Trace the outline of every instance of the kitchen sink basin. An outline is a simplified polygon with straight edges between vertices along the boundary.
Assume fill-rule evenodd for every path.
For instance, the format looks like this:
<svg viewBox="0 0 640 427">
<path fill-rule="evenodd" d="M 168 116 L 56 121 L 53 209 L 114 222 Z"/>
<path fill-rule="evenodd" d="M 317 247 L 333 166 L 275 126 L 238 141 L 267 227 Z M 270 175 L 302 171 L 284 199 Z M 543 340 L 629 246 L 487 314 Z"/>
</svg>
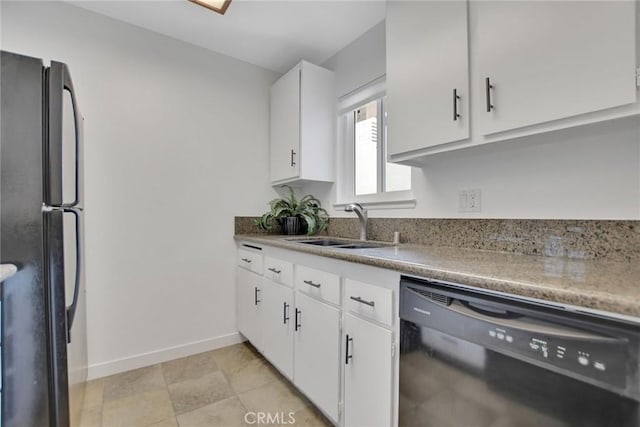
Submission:
<svg viewBox="0 0 640 427">
<path fill-rule="evenodd" d="M 341 249 L 358 249 L 377 248 L 382 247 L 382 245 L 372 244 L 350 244 L 346 245 L 341 245 L 336 247 L 336 248 Z"/>
<path fill-rule="evenodd" d="M 306 244 L 320 246 L 335 246 L 348 244 L 348 242 L 322 238 L 323 239 L 303 240 L 295 240 L 296 243 Z"/>
<path fill-rule="evenodd" d="M 377 248 L 383 246 L 378 244 L 370 243 L 366 243 L 348 242 L 327 238 L 316 238 L 318 239 L 301 240 L 297 240 L 291 239 L 290 241 L 297 243 L 317 246 L 328 247 L 339 249 L 356 249 Z"/>
</svg>

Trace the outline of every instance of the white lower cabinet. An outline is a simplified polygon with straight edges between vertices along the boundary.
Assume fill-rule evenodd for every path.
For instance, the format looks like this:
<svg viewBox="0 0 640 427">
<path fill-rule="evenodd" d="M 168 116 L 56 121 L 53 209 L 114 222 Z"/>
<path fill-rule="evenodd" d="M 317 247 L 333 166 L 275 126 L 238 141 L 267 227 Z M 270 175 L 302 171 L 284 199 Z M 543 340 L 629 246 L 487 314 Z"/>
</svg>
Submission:
<svg viewBox="0 0 640 427">
<path fill-rule="evenodd" d="M 254 272 L 238 267 L 236 268 L 237 288 L 237 322 L 238 330 L 260 351 L 262 351 L 262 336 L 261 313 L 262 303 L 261 299 L 262 283 L 262 277 Z"/>
<path fill-rule="evenodd" d="M 263 352 L 266 358 L 288 378 L 293 380 L 294 328 L 294 290 L 275 283 L 271 279 L 264 278 L 262 292 L 262 332 Z"/>
<path fill-rule="evenodd" d="M 368 321 L 363 320 L 350 314 L 346 314 L 344 324 L 344 338 L 345 342 L 344 351 L 345 360 L 344 381 L 344 426 L 351 427 L 380 427 L 392 425 L 393 371 L 392 342 L 392 332 Z"/>
<path fill-rule="evenodd" d="M 346 272 L 352 277 L 359 277 L 363 282 L 344 277 L 345 265 L 323 265 L 321 269 L 312 269 L 287 259 L 272 258 L 270 254 L 246 250 L 238 255 L 237 282 L 237 323 L 239 331 L 284 375 L 314 403 L 335 425 L 343 427 L 373 427 L 398 426 L 394 411 L 397 388 L 396 359 L 391 352 L 398 323 L 393 287 L 377 285 L 371 283 L 398 283 L 399 275 L 389 271 L 354 265 Z M 303 258 L 304 264 L 315 265 L 316 257 Z M 255 271 L 261 271 L 264 258 L 264 276 Z"/>
<path fill-rule="evenodd" d="M 336 422 L 339 418 L 340 358 L 340 310 L 296 291 L 296 307 L 294 311 L 294 327 L 295 331 L 294 350 L 294 374 L 295 384 L 321 409 Z"/>
</svg>

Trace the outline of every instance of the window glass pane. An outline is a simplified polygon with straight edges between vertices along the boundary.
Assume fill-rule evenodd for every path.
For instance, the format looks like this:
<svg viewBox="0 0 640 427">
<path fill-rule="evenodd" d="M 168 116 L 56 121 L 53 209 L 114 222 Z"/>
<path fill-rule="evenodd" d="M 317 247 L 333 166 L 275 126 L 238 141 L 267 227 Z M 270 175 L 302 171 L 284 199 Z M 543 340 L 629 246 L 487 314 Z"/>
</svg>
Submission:
<svg viewBox="0 0 640 427">
<path fill-rule="evenodd" d="M 355 159 L 355 194 L 360 195 L 376 193 L 378 191 L 377 187 L 378 177 L 378 143 L 377 102 L 373 101 L 365 105 L 354 111 L 355 127 L 354 132 L 355 151 L 354 155 Z"/>
<path fill-rule="evenodd" d="M 385 181 L 385 192 L 411 190 L 411 167 L 387 162 L 385 168 L 386 172 Z M 385 154 L 386 156 L 387 132 L 386 120 L 385 119 L 384 127 Z M 386 118 L 386 111 L 384 111 L 385 118 Z"/>
</svg>

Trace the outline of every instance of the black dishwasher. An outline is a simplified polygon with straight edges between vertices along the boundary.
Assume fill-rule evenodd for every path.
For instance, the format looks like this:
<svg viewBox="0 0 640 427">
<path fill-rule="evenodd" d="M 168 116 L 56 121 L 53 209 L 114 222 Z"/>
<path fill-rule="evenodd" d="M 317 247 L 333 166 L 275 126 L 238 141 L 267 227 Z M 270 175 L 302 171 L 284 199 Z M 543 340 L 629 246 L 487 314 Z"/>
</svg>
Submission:
<svg viewBox="0 0 640 427">
<path fill-rule="evenodd" d="M 463 286 L 403 277 L 401 281 L 400 314 L 401 320 L 399 425 L 404 426 L 454 427 L 546 427 L 565 426 L 588 427 L 640 427 L 640 326 L 632 322 L 616 321 L 536 303 L 475 291 Z"/>
</svg>

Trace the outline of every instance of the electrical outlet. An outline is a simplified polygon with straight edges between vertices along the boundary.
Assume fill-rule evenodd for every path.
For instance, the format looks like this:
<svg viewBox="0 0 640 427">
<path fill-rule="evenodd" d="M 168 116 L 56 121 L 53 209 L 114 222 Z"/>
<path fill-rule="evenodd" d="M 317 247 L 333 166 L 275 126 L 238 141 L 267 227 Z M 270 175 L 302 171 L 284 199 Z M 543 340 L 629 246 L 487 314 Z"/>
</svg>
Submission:
<svg viewBox="0 0 640 427">
<path fill-rule="evenodd" d="M 481 189 L 473 189 L 467 191 L 467 212 L 481 212 Z"/>
<path fill-rule="evenodd" d="M 468 190 L 459 190 L 458 199 L 458 212 L 481 212 L 481 189 L 470 189 Z"/>
</svg>

